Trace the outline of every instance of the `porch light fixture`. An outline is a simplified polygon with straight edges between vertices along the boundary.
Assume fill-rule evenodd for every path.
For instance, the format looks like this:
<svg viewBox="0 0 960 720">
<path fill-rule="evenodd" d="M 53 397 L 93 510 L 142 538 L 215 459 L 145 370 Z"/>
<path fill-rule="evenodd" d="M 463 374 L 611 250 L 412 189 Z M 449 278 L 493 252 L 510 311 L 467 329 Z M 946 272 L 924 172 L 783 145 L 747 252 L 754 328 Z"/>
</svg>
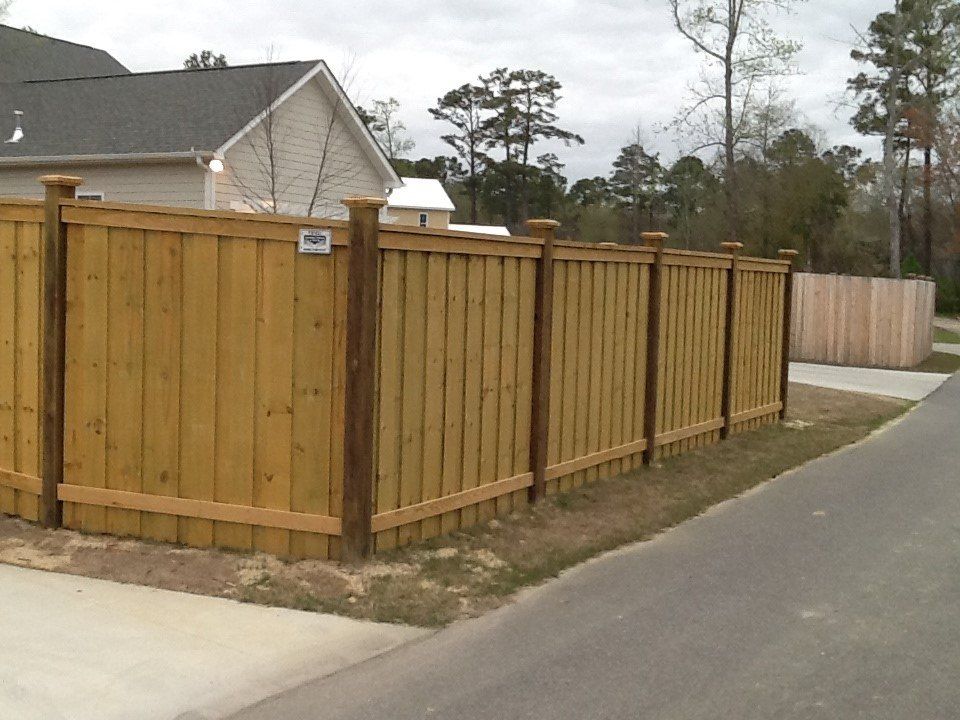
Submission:
<svg viewBox="0 0 960 720">
<path fill-rule="evenodd" d="M 19 110 L 14 110 L 15 122 L 15 128 L 11 137 L 5 141 L 5 144 L 18 143 L 23 139 L 24 135 L 21 123 L 21 119 L 24 113 Z"/>
</svg>

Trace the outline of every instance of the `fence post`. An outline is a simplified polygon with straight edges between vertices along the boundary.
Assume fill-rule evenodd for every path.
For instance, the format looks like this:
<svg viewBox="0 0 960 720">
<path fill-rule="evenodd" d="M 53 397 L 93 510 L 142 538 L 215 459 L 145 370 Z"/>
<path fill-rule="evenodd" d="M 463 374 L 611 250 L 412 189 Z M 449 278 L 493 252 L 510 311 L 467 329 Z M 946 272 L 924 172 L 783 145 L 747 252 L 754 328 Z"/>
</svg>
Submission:
<svg viewBox="0 0 960 720">
<path fill-rule="evenodd" d="M 345 416 L 343 447 L 344 466 L 342 528 L 342 559 L 356 559 L 366 557 L 371 553 L 371 525 L 373 508 L 375 416 L 376 329 L 378 305 L 379 211 L 386 203 L 385 199 L 373 197 L 352 197 L 342 201 L 349 209 L 349 249 L 350 255 L 347 296 Z"/>
<path fill-rule="evenodd" d="M 39 514 L 40 525 L 49 528 L 61 527 L 62 519 L 62 505 L 57 498 L 57 490 L 63 476 L 66 291 L 66 267 L 67 245 L 66 227 L 61 221 L 60 200 L 75 198 L 76 187 L 82 184 L 82 178 L 56 175 L 44 175 L 39 180 L 45 187 L 41 311 L 42 336 L 41 341 L 42 372 L 40 473 L 42 480 Z"/>
<path fill-rule="evenodd" d="M 727 290 L 724 354 L 724 365 L 721 407 L 724 423 L 721 429 L 721 438 L 726 439 L 729 435 L 731 428 L 732 409 L 733 405 L 732 398 L 735 371 L 736 349 L 735 345 L 736 311 L 738 295 L 738 276 L 739 254 L 744 244 L 737 242 L 723 242 L 720 246 L 731 255 L 731 267 Z"/>
<path fill-rule="evenodd" d="M 644 437 L 646 441 L 646 447 L 644 451 L 644 463 L 651 464 L 655 458 L 657 421 L 656 414 L 659 387 L 660 315 L 663 257 L 663 245 L 668 237 L 667 233 L 655 232 L 640 233 L 644 245 L 654 248 L 655 252 L 654 262 L 651 267 L 648 303 L 647 336 L 646 369 L 644 404 Z"/>
<path fill-rule="evenodd" d="M 783 330 L 780 387 L 780 393 L 782 406 L 779 416 L 781 420 L 785 419 L 787 410 L 789 379 L 789 369 L 791 345 L 792 319 L 792 304 L 794 273 L 793 259 L 798 255 L 798 251 L 791 249 L 779 249 L 778 254 L 779 258 L 790 263 L 787 275 L 785 277 Z"/>
<path fill-rule="evenodd" d="M 533 476 L 533 483 L 529 490 L 528 496 L 531 503 L 544 497 L 546 489 L 546 470 L 548 459 L 553 309 L 554 245 L 556 230 L 561 223 L 548 219 L 531 219 L 526 222 L 531 236 L 543 240 L 543 250 L 537 266 L 534 307 L 532 397 L 530 436 L 530 465 Z"/>
</svg>

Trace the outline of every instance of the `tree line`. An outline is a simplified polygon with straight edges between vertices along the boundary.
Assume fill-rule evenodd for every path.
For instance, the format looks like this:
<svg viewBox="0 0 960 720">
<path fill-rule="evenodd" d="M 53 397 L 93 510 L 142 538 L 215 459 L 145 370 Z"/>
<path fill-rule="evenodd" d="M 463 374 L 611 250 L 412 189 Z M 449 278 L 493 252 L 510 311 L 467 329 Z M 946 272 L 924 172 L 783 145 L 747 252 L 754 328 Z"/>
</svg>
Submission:
<svg viewBox="0 0 960 720">
<path fill-rule="evenodd" d="M 667 230 L 674 245 L 694 249 L 714 249 L 721 240 L 741 240 L 749 252 L 771 257 L 780 246 L 799 249 L 801 266 L 812 271 L 893 276 L 915 273 L 937 276 L 942 309 L 960 309 L 960 5 L 954 0 L 896 0 L 860 33 L 850 53 L 861 69 L 847 81 L 842 105 L 858 133 L 883 140 L 881 157 L 865 158 L 857 147 L 831 145 L 820 130 L 806 122 L 784 90 L 784 78 L 796 72 L 795 58 L 801 43 L 775 33 L 772 21 L 778 13 L 795 12 L 800 0 L 666 0 L 677 31 L 703 59 L 702 72 L 667 129 L 672 130 L 686 152 L 669 163 L 646 147 L 643 127 L 634 128 L 605 175 L 569 182 L 555 153 L 538 153 L 537 144 L 551 138 L 581 145 L 583 138 L 559 124 L 560 81 L 544 71 L 499 69 L 445 93 L 428 112 L 449 129 L 441 138 L 453 149 L 450 155 L 411 160 L 412 145 L 393 158 L 401 174 L 440 179 L 455 198 L 460 221 L 505 224 L 519 231 L 524 219 L 537 215 L 560 219 L 565 234 L 585 241 L 635 243 L 643 230 Z"/>
<path fill-rule="evenodd" d="M 392 97 L 357 109 L 401 175 L 441 180 L 457 204 L 456 221 L 504 225 L 522 233 L 524 219 L 545 215 L 562 221 L 562 234 L 585 241 L 635 243 L 643 230 L 667 230 L 674 245 L 694 249 L 715 249 L 721 240 L 741 240 L 749 253 L 771 256 L 780 246 L 799 249 L 801 266 L 812 271 L 893 276 L 916 272 L 938 277 L 941 308 L 960 310 L 960 7 L 956 0 L 896 0 L 859 33 L 850 53 L 861 69 L 847 81 L 841 107 L 858 133 L 882 140 L 879 158 L 865 158 L 856 147 L 833 145 L 799 113 L 785 90 L 784 78 L 797 72 L 795 60 L 801 44 L 774 31 L 776 14 L 796 12 L 802 0 L 664 0 L 677 32 L 702 59 L 701 72 L 668 126 L 654 130 L 672 132 L 683 150 L 678 159 L 666 161 L 650 150 L 641 125 L 625 131 L 625 143 L 603 176 L 568 180 L 560 157 L 542 146 L 581 145 L 586 140 L 560 122 L 561 82 L 545 70 L 499 68 L 444 93 L 427 112 L 444 127 L 438 136 L 451 149 L 447 155 L 416 158 L 399 102 Z M 188 59 L 188 67 L 217 66 L 227 60 L 209 51 Z"/>
</svg>

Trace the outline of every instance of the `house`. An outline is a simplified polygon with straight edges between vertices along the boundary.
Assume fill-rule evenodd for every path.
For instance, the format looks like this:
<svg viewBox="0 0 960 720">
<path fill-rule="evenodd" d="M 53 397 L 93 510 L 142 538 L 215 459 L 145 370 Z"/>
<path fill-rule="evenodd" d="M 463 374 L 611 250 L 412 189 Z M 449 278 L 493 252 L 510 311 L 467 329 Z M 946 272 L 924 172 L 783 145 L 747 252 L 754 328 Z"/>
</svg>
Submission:
<svg viewBox="0 0 960 720">
<path fill-rule="evenodd" d="M 110 201 L 335 217 L 346 215 L 340 201 L 348 195 L 382 195 L 402 183 L 324 61 L 270 63 L 222 68 L 134 73 L 102 51 L 0 25 L 0 142 L 0 168 L 0 196 L 39 197 L 38 175 L 53 173 L 83 176 L 79 196 Z"/>
<path fill-rule="evenodd" d="M 510 236 L 509 230 L 502 226 L 455 224 L 450 222 L 451 213 L 455 212 L 456 207 L 441 183 L 435 179 L 401 177 L 403 185 L 390 191 L 386 210 L 387 220 L 397 224 L 505 236 Z"/>
<path fill-rule="evenodd" d="M 398 224 L 445 229 L 449 227 L 450 215 L 456 208 L 440 182 L 434 179 L 411 178 L 403 177 L 401 187 L 393 189 L 388 196 L 387 217 Z"/>
</svg>

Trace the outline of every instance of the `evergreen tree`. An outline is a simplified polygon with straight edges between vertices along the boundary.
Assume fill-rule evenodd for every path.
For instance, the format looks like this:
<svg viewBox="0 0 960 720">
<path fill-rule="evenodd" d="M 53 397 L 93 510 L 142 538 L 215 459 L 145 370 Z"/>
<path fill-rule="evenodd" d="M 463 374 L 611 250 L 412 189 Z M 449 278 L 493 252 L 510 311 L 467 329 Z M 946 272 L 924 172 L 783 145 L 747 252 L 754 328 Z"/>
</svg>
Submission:
<svg viewBox="0 0 960 720">
<path fill-rule="evenodd" d="M 663 170 L 657 155 L 651 155 L 646 152 L 637 137 L 633 143 L 622 148 L 614 163 L 609 185 L 612 194 L 617 201 L 628 213 L 631 242 L 639 237 L 645 214 L 648 218 L 647 227 L 651 227 L 653 203 L 660 186 Z"/>
<path fill-rule="evenodd" d="M 553 76 L 538 70 L 521 70 L 511 71 L 507 68 L 498 68 L 481 79 L 484 95 L 483 107 L 491 112 L 482 125 L 487 150 L 500 149 L 503 159 L 494 164 L 504 202 L 503 208 L 507 223 L 516 226 L 529 216 L 529 188 L 534 146 L 542 140 L 559 140 L 567 145 L 584 143 L 583 137 L 557 126 L 558 116 L 555 111 L 561 85 Z"/>
<path fill-rule="evenodd" d="M 684 247 L 690 249 L 694 243 L 693 223 L 706 209 L 716 196 L 719 186 L 718 180 L 701 159 L 695 156 L 684 156 L 677 160 L 664 174 L 664 201 L 667 209 L 670 213 L 671 222 Z"/>
<path fill-rule="evenodd" d="M 183 65 L 185 69 L 198 69 L 221 68 L 227 67 L 228 63 L 224 54 L 215 54 L 210 50 L 202 50 L 199 54 L 194 53 L 184 60 Z"/>
<path fill-rule="evenodd" d="M 449 91 L 437 101 L 437 106 L 428 110 L 433 118 L 452 124 L 457 131 L 441 136 L 441 139 L 455 150 L 457 154 L 466 164 L 464 183 L 470 197 L 470 222 L 475 225 L 478 221 L 478 204 L 482 173 L 488 160 L 487 155 L 483 152 L 486 135 L 483 116 L 485 95 L 484 86 L 466 84 Z"/>
</svg>

